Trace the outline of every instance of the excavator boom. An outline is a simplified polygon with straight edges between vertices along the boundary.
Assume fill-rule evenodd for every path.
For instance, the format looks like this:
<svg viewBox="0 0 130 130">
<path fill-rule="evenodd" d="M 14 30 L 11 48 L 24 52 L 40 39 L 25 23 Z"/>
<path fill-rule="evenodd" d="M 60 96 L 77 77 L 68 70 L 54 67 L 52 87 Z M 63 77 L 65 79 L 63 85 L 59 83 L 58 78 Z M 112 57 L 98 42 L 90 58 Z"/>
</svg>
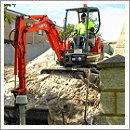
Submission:
<svg viewBox="0 0 130 130">
<path fill-rule="evenodd" d="M 28 16 L 17 16 L 16 21 L 15 30 L 14 39 L 15 55 L 15 59 L 14 74 L 17 75 L 18 73 L 19 81 L 19 88 L 12 90 L 13 93 L 17 93 L 19 95 L 24 95 L 26 91 L 26 86 L 25 88 L 26 80 L 26 37 L 27 33 L 36 31 L 40 30 L 44 30 L 47 36 L 49 41 L 52 48 L 55 52 L 59 61 L 61 60 L 62 56 L 62 54 L 64 51 L 65 50 L 63 42 L 62 42 L 57 30 L 55 27 L 54 23 L 46 16 L 48 15 L 30 15 Z M 24 21 L 26 19 L 30 20 L 33 19 L 37 19 L 37 20 L 34 24 L 26 25 Z"/>
<path fill-rule="evenodd" d="M 84 37 L 84 43 L 81 43 L 86 47 L 84 48 L 72 48 L 72 41 L 69 40 L 69 37 L 67 37 L 67 32 L 65 28 L 64 33 L 65 36 L 64 39 L 61 39 L 55 25 L 53 21 L 49 19 L 47 15 L 30 15 L 26 16 L 17 16 L 16 21 L 14 37 L 15 57 L 15 61 L 14 72 L 15 76 L 18 75 L 19 79 L 19 88 L 16 88 L 11 92 L 16 93 L 16 95 L 25 95 L 26 91 L 26 86 L 25 88 L 26 80 L 26 41 L 27 33 L 28 33 L 41 30 L 45 31 L 51 46 L 57 56 L 59 64 L 65 67 L 71 67 L 75 66 L 79 68 L 84 68 L 88 67 L 95 66 L 96 61 L 98 61 L 98 59 L 102 59 L 102 45 L 100 37 L 96 37 L 95 35 L 95 42 L 96 40 L 95 46 L 90 49 L 90 51 L 88 51 L 88 41 L 87 37 Z M 89 7 L 81 7 L 83 8 L 71 9 L 67 10 L 67 12 L 70 11 L 78 11 L 78 14 L 82 12 L 88 11 L 87 12 L 88 15 L 90 13 L 88 12 L 98 11 L 98 15 L 99 19 L 100 19 L 99 10 Z M 36 21 L 35 22 L 31 24 L 27 24 L 25 23 L 25 19 L 32 20 Z M 41 73 L 45 73 L 43 71 L 43 69 Z M 66 20 L 65 23 L 66 25 Z M 100 20 L 99 21 L 100 24 Z"/>
</svg>

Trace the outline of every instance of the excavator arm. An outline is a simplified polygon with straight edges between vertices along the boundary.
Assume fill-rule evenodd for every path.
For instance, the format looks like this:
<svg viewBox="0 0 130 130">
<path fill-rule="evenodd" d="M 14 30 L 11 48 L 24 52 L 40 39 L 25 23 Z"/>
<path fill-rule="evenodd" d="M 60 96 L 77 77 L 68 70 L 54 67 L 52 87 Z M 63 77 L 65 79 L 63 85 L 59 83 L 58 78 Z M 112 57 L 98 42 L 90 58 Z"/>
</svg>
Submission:
<svg viewBox="0 0 130 130">
<path fill-rule="evenodd" d="M 31 15 L 27 16 L 17 16 L 16 21 L 14 37 L 15 56 L 14 70 L 15 78 L 17 74 L 19 78 L 19 88 L 16 88 L 12 90 L 12 94 L 13 93 L 16 95 L 25 95 L 26 91 L 26 86 L 25 88 L 26 80 L 26 39 L 27 33 L 42 30 L 44 30 L 47 36 L 49 41 L 52 48 L 55 52 L 59 61 L 62 59 L 62 55 L 65 50 L 65 48 L 63 42 L 62 42 L 54 23 L 46 16 L 48 15 Z M 32 20 L 32 19 L 36 20 L 36 22 L 32 24 L 29 25 L 25 24 L 25 19 Z"/>
</svg>

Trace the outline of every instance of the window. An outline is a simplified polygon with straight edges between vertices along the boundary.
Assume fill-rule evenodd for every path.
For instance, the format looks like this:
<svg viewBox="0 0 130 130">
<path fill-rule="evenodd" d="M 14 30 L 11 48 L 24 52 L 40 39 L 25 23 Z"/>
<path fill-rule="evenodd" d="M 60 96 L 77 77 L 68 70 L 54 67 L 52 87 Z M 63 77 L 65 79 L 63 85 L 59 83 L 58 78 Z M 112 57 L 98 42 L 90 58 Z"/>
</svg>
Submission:
<svg viewBox="0 0 130 130">
<path fill-rule="evenodd" d="M 11 30 L 15 29 L 15 19 L 12 19 L 11 28 Z"/>
<path fill-rule="evenodd" d="M 38 33 L 36 34 L 43 35 L 43 30 L 40 30 L 36 32 Z"/>
</svg>

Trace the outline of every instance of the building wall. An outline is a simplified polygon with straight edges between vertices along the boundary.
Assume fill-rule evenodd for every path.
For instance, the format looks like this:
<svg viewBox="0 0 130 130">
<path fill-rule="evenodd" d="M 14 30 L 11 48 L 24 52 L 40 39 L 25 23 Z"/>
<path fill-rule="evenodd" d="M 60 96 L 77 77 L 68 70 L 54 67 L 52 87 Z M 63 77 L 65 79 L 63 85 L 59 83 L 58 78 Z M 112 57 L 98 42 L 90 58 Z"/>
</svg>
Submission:
<svg viewBox="0 0 130 130">
<path fill-rule="evenodd" d="M 43 44 L 46 39 L 47 41 L 47 38 L 45 32 L 42 33 L 44 34 L 37 34 L 37 32 L 30 32 L 32 33 L 28 33 L 27 36 L 27 43 L 34 44 L 41 44 L 42 43 Z M 10 40 L 9 39 L 9 35 L 11 31 L 12 25 L 13 23 L 14 25 L 13 21 L 15 21 L 16 17 L 18 14 L 12 13 L 7 11 L 7 13 L 11 15 L 12 17 L 12 22 L 10 25 L 8 22 L 4 22 L 4 39 Z M 33 23 L 36 21 L 32 20 L 25 20 L 25 23 Z M 12 33 L 11 38 L 12 41 L 14 37 L 14 33 Z"/>
<path fill-rule="evenodd" d="M 48 39 L 44 31 L 43 32 L 42 34 L 39 34 L 36 32 L 27 33 L 27 61 L 31 61 L 32 60 L 43 53 L 50 48 L 50 42 L 49 44 Z M 9 39 L 9 35 L 12 29 L 12 26 L 13 24 L 15 28 L 15 23 L 13 21 L 15 21 L 17 15 L 21 15 L 21 13 L 7 10 L 8 11 L 6 12 L 12 16 L 12 23 L 10 25 L 9 23 L 5 21 L 4 24 L 4 35 L 5 43 L 6 43 L 8 44 L 4 44 L 4 64 L 9 65 L 13 65 L 14 63 L 14 49 L 12 45 L 8 43 L 10 42 L 7 41 L 12 40 L 13 42 L 14 35 L 14 31 L 11 35 L 11 39 Z M 33 23 L 36 21 L 32 20 L 27 20 L 26 18 L 25 23 Z M 61 30 L 59 29 L 57 28 L 57 30 Z"/>
<path fill-rule="evenodd" d="M 129 19 L 128 21 L 129 16 L 129 12 L 127 8 L 126 7 L 125 13 L 125 17 L 123 26 L 119 37 L 118 43 L 116 47 L 114 55 L 120 54 L 124 56 L 125 56 L 125 49 L 128 50 L 127 47 L 129 46 L 127 46 L 129 43 L 129 39 L 128 41 L 129 37 Z"/>
<path fill-rule="evenodd" d="M 125 40 L 126 36 L 126 33 L 125 35 L 126 31 L 126 20 L 122 28 L 121 33 L 119 38 L 118 43 L 115 49 L 114 55 L 120 54 L 124 56 L 125 56 L 125 46 L 126 38 Z"/>
<path fill-rule="evenodd" d="M 46 35 L 44 31 L 43 34 L 39 34 L 36 32 L 30 32 L 32 33 L 27 33 L 27 52 L 26 50 L 27 54 L 27 62 L 32 60 L 43 53 L 50 48 L 50 43 L 49 43 Z M 13 65 L 14 63 L 14 49 L 12 45 L 10 44 L 4 44 L 4 64 L 7 65 Z M 7 10 L 7 13 L 11 15 L 12 17 L 12 23 L 10 25 L 7 20 L 6 22 L 5 20 L 4 25 L 4 37 L 5 41 L 8 41 L 9 40 L 9 35 L 11 31 L 12 25 L 13 23 L 15 28 L 15 23 L 14 25 L 13 21 L 15 21 L 17 15 L 20 15 L 20 12 L 19 14 L 12 12 L 11 12 Z M 34 23 L 34 20 L 25 20 L 25 23 Z M 10 40 L 14 41 L 13 40 L 14 36 L 14 31 L 11 35 L 11 39 Z"/>
<path fill-rule="evenodd" d="M 32 60 L 46 51 L 50 48 L 50 45 L 48 41 L 44 41 L 44 44 L 27 44 L 27 48 L 26 53 L 27 53 L 26 60 L 27 62 Z M 7 65 L 14 65 L 14 53 L 15 55 L 14 51 L 14 47 L 10 44 L 4 44 L 4 64 Z"/>
</svg>

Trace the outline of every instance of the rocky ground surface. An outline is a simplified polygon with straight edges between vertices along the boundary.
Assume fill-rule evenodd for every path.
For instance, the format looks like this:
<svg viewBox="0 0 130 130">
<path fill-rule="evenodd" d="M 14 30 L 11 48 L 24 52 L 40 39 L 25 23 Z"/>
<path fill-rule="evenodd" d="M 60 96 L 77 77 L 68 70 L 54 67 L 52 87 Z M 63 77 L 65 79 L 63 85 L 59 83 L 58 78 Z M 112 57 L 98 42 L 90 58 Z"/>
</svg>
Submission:
<svg viewBox="0 0 130 130">
<path fill-rule="evenodd" d="M 45 74 L 41 75 L 40 72 L 43 68 L 48 68 L 61 67 L 56 64 L 56 63 L 54 59 L 54 52 L 50 49 L 32 61 L 27 64 L 27 81 L 26 86 L 27 88 L 28 106 L 33 105 L 40 106 L 44 106 L 42 107 L 48 106 L 49 110 L 49 124 L 58 125 L 63 125 L 61 124 L 70 125 L 81 125 L 86 124 L 86 120 L 88 125 L 89 124 L 96 124 L 96 121 L 94 117 L 99 114 L 100 110 L 100 83 L 99 76 L 95 75 L 90 75 L 91 79 L 89 82 L 86 78 L 86 83 L 81 79 L 73 78 L 70 73 L 70 75 L 66 75 L 63 73 L 58 74 L 60 75 L 49 74 Z M 4 101 L 5 105 L 13 105 L 14 99 L 14 97 L 10 91 L 13 89 L 14 85 L 13 66 L 5 66 L 4 71 Z M 18 78 L 17 80 L 17 87 L 18 85 Z"/>
</svg>

